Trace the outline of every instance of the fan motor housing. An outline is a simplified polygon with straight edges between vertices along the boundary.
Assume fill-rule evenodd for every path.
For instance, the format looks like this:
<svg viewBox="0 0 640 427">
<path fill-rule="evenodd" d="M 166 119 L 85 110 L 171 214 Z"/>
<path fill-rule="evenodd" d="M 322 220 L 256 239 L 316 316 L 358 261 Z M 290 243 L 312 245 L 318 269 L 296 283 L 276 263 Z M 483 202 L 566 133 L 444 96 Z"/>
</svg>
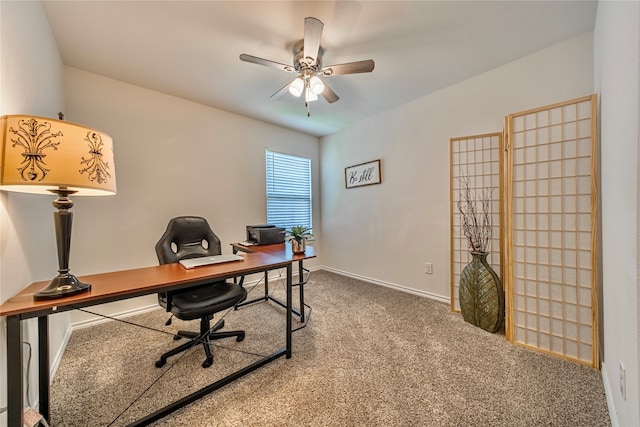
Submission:
<svg viewBox="0 0 640 427">
<path fill-rule="evenodd" d="M 314 74 L 318 73 L 322 68 L 322 59 L 323 49 L 324 48 L 320 47 L 318 52 L 315 64 L 308 64 L 304 56 L 304 40 L 300 40 L 299 42 L 294 45 L 293 51 L 294 55 L 294 59 L 293 63 L 296 70 L 303 75 Z"/>
</svg>

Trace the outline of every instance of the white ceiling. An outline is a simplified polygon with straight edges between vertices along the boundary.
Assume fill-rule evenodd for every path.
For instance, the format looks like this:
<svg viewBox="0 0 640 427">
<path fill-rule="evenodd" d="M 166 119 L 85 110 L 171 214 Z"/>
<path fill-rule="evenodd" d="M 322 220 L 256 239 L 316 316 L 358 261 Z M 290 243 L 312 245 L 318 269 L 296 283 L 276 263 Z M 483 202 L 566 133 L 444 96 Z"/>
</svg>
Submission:
<svg viewBox="0 0 640 427">
<path fill-rule="evenodd" d="M 42 2 L 65 65 L 69 66 L 317 136 L 332 134 L 356 121 L 402 104 L 593 29 L 597 6 L 595 1 L 223 1 L 48 1 Z M 333 76 L 324 80 L 341 97 L 338 102 L 329 105 L 324 99 L 311 103 L 311 117 L 307 117 L 304 101 L 287 94 L 274 100 L 269 97 L 296 76 L 275 69 L 239 61 L 239 55 L 244 53 L 287 64 L 293 64 L 293 45 L 304 37 L 304 18 L 312 15 L 324 22 L 322 41 L 324 64 L 329 65 L 368 59 L 375 60 L 375 71 L 367 74 Z"/>
</svg>

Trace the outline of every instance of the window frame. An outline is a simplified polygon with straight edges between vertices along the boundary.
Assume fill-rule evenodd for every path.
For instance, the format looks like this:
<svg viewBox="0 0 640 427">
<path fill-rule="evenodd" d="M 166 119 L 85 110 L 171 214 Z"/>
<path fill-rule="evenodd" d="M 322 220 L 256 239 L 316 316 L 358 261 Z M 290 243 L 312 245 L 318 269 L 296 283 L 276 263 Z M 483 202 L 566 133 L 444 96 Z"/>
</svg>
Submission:
<svg viewBox="0 0 640 427">
<path fill-rule="evenodd" d="M 289 230 L 293 226 L 303 226 L 313 228 L 313 202 L 312 163 L 311 158 L 265 149 L 265 181 L 266 213 L 267 223 Z M 294 206 L 294 215 L 282 214 L 286 210 L 290 212 Z M 290 162 L 294 162 L 290 169 L 286 167 Z M 300 172 L 288 174 L 291 170 Z"/>
</svg>

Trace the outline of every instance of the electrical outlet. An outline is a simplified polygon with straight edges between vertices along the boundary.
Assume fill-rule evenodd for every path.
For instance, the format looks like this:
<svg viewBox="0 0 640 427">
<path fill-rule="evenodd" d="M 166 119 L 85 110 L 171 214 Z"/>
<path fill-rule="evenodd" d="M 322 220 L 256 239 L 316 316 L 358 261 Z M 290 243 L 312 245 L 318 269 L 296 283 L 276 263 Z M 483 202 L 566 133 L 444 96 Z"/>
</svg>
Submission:
<svg viewBox="0 0 640 427">
<path fill-rule="evenodd" d="M 425 263 L 425 274 L 433 274 L 433 267 L 432 263 L 426 262 Z"/>
<path fill-rule="evenodd" d="M 627 401 L 626 400 L 626 370 L 624 366 L 620 360 L 619 365 L 619 382 L 620 390 L 623 400 Z"/>
</svg>

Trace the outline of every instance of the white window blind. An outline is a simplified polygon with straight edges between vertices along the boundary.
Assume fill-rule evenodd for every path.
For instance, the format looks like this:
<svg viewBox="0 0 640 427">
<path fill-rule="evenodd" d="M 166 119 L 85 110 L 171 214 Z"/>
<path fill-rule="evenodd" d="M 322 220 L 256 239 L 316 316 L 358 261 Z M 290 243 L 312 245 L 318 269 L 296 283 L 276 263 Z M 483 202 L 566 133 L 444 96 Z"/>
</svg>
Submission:
<svg viewBox="0 0 640 427">
<path fill-rule="evenodd" d="M 274 152 L 266 150 L 266 188 L 267 210 L 267 222 L 278 227 L 282 227 L 288 230 L 294 226 L 303 226 L 312 228 L 312 202 L 311 179 L 311 164 L 310 159 Z"/>
</svg>

